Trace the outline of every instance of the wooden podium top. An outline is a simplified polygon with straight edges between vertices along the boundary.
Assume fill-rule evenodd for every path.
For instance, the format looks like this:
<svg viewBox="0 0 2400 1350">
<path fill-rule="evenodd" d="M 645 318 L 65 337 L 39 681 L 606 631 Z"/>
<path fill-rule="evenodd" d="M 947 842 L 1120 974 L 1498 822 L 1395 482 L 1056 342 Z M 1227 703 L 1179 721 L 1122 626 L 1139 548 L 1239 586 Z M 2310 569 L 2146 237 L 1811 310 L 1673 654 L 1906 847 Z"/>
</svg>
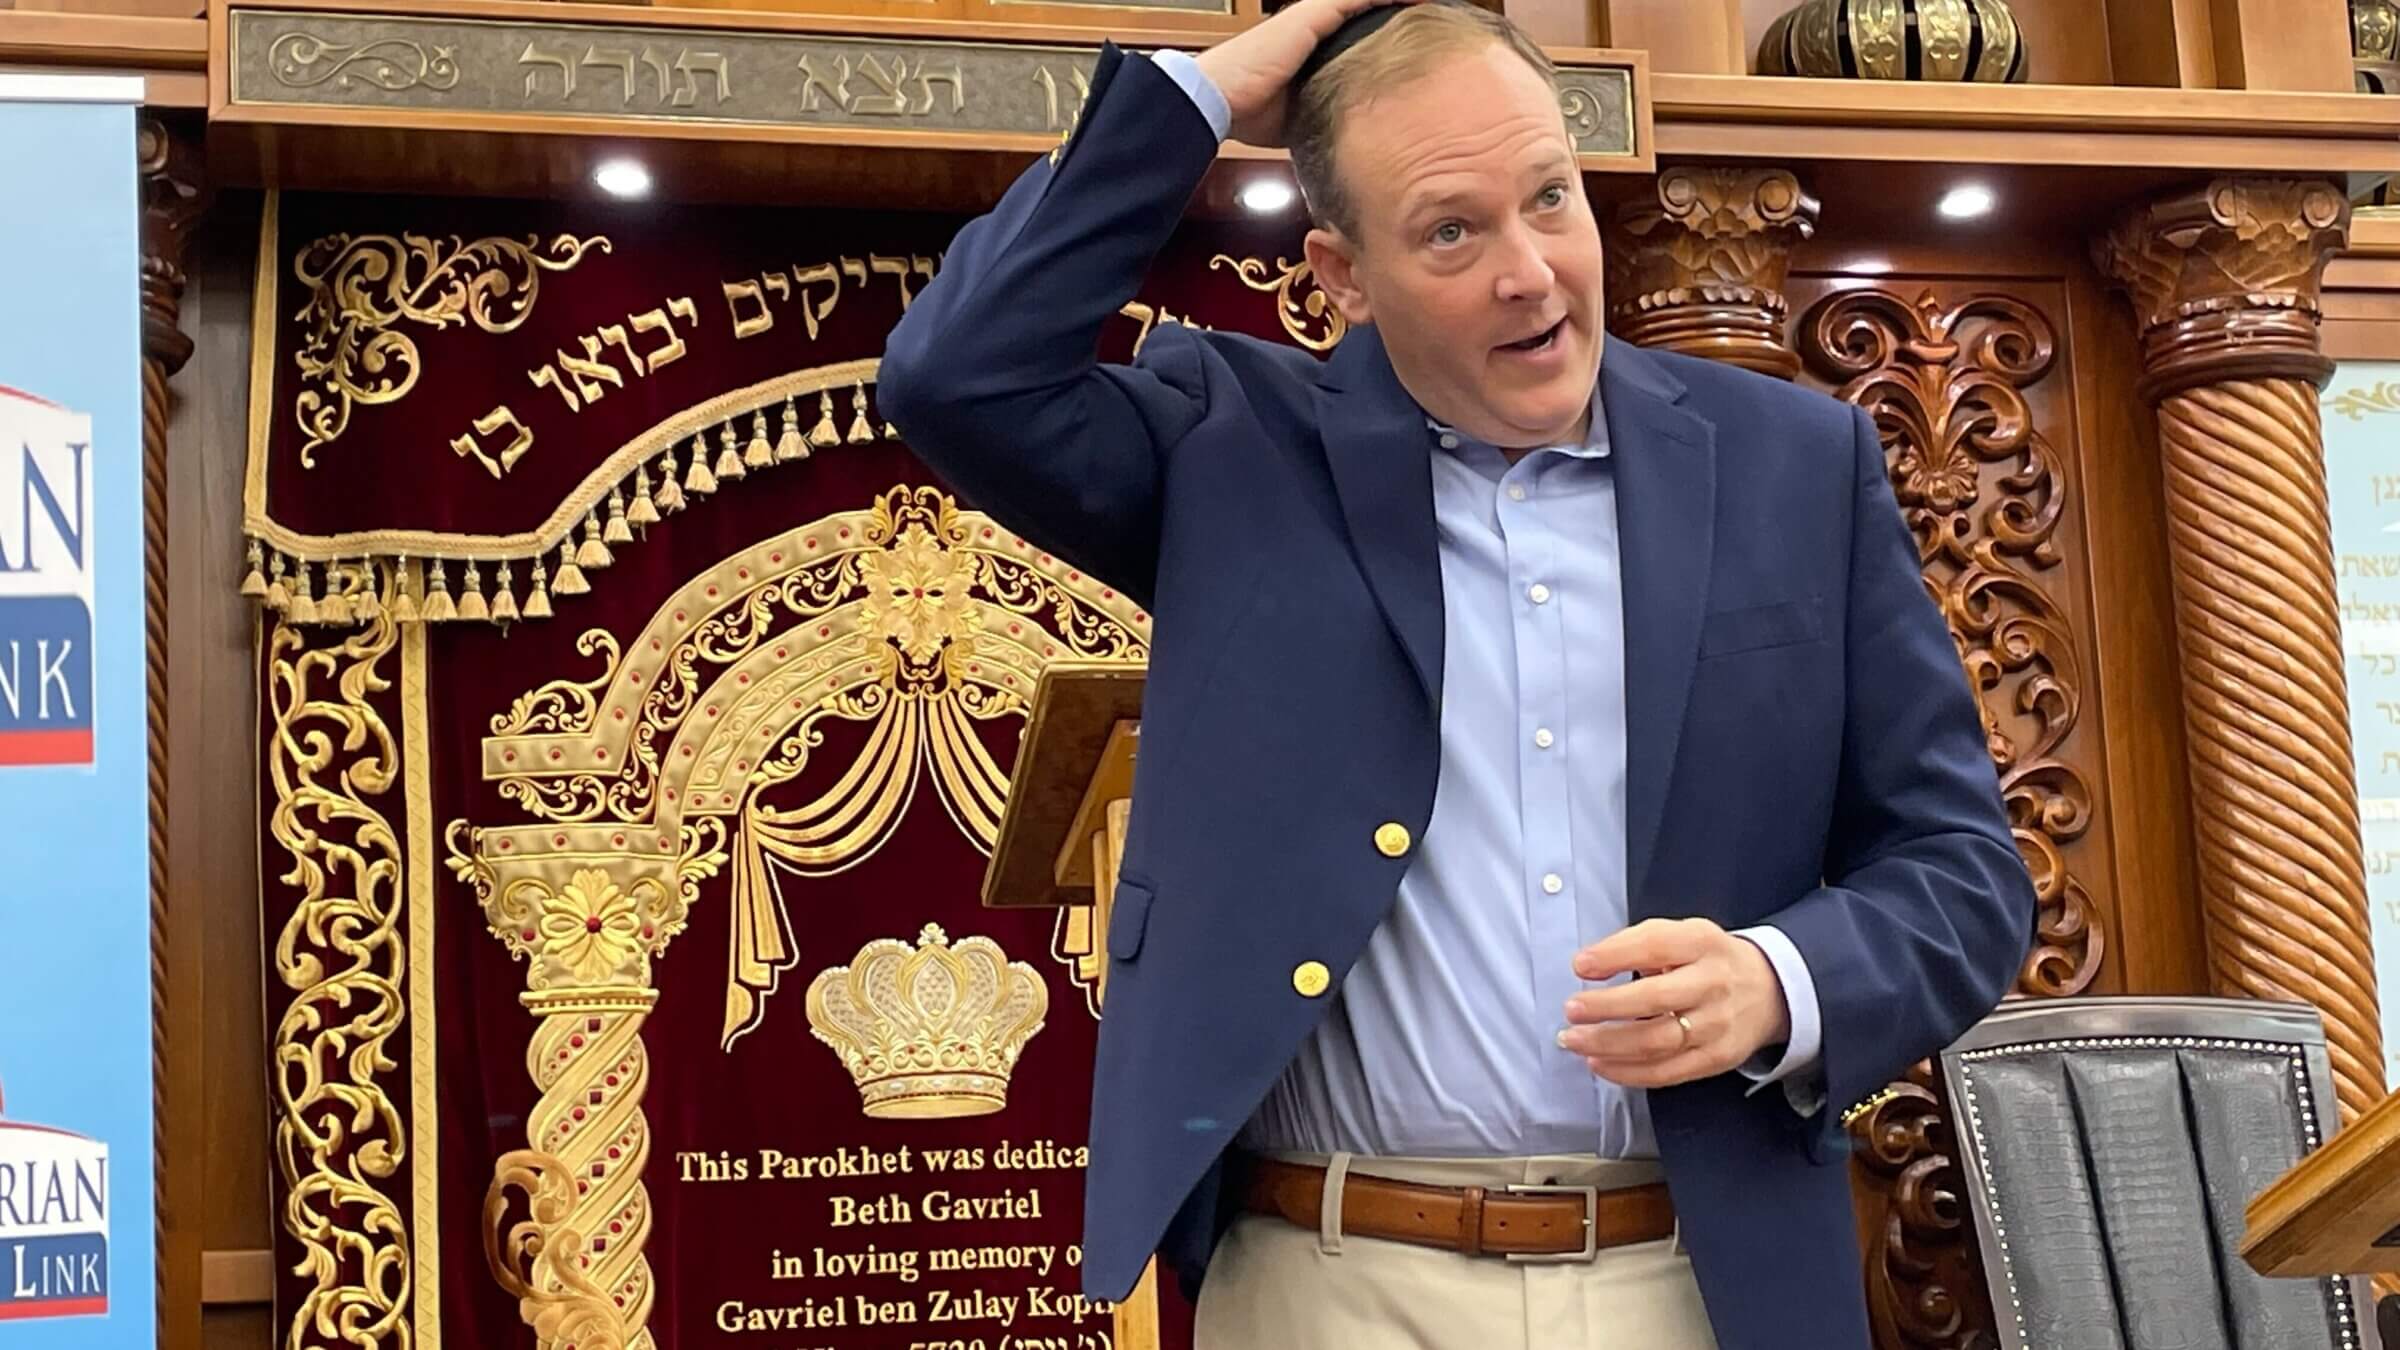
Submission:
<svg viewBox="0 0 2400 1350">
<path fill-rule="evenodd" d="M 1089 837 L 1103 827 L 1105 803 L 1129 795 L 1147 667 L 1120 662 L 1056 662 L 1043 669 L 981 894 L 986 907 L 1054 907 L 1092 903 Z"/>
<path fill-rule="evenodd" d="M 2400 1272 L 2400 1096 L 2391 1096 L 2340 1130 L 2249 1203 L 2241 1253 L 2247 1264 L 2267 1276 L 2313 1277 Z"/>
</svg>

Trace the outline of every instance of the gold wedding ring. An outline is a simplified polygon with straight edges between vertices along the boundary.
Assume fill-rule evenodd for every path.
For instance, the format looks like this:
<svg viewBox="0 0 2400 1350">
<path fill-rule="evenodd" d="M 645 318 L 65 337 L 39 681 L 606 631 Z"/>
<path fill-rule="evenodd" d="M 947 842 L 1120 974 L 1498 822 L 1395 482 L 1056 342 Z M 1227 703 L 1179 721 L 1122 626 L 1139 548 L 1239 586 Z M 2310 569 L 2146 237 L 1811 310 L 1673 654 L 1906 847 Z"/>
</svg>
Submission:
<svg viewBox="0 0 2400 1350">
<path fill-rule="evenodd" d="M 1682 1040 L 1678 1050 L 1688 1049 L 1692 1042 L 1693 1030 L 1692 1025 L 1683 1013 L 1678 1012 L 1672 1015 L 1682 1031 Z"/>
</svg>

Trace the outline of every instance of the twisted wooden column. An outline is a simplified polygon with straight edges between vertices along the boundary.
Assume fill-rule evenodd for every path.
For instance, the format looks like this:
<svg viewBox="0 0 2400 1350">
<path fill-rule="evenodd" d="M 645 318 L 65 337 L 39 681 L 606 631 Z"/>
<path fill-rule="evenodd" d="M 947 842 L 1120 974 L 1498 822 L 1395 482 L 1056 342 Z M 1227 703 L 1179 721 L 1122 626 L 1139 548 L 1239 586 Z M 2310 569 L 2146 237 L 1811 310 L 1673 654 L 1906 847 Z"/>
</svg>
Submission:
<svg viewBox="0 0 2400 1350">
<path fill-rule="evenodd" d="M 2323 1013 L 2345 1121 L 2383 1096 L 2382 1058 L 2317 395 L 2333 368 L 2320 349 L 2317 296 L 2324 261 L 2345 239 L 2349 208 L 2342 194 L 2324 182 L 2229 178 L 2129 213 L 2095 248 L 2099 263 L 2131 292 L 2143 331 L 2146 399 L 2158 407 L 2187 736 L 2213 988 L 2218 994 L 2309 1002 Z"/>
<path fill-rule="evenodd" d="M 1774 168 L 1678 167 L 1660 173 L 1655 196 L 1627 204 L 1617 212 L 1607 239 L 1609 327 L 1628 342 L 1729 362 L 1788 380 L 1801 366 L 1786 337 L 1788 307 L 1784 293 L 1792 247 L 1812 235 L 1820 207 L 1790 172 Z"/>
<path fill-rule="evenodd" d="M 176 1115 L 196 1120 L 199 1080 L 197 1047 L 187 1046 L 170 1056 L 168 1013 L 172 992 L 188 998 L 197 968 L 196 937 L 171 940 L 168 892 L 167 785 L 167 429 L 170 409 L 168 382 L 191 357 L 195 345 L 179 328 L 179 308 L 186 281 L 183 265 L 189 232 L 204 209 L 197 139 L 146 115 L 137 124 L 136 154 L 141 178 L 142 219 L 140 268 L 145 655 L 147 722 L 148 838 L 154 1086 L 154 1185 L 158 1201 L 157 1266 L 160 1342 L 169 1350 L 196 1350 L 199 1340 L 199 1261 L 197 1158 L 172 1156 L 170 1133 Z"/>
</svg>

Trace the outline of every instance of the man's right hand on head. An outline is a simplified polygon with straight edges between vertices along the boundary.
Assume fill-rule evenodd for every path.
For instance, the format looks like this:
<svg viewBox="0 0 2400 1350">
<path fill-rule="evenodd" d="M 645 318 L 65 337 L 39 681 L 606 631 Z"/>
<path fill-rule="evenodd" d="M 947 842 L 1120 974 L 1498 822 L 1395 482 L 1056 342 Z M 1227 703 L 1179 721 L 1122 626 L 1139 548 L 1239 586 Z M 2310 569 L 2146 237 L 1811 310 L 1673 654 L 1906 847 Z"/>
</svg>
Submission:
<svg viewBox="0 0 2400 1350">
<path fill-rule="evenodd" d="M 1225 97 L 1231 114 L 1230 137 L 1262 148 L 1281 146 L 1288 108 L 1287 93 L 1291 80 L 1318 45 L 1354 15 L 1382 4 L 1415 2 L 1411 0 L 1299 0 L 1272 17 L 1200 54 L 1195 62 Z"/>
</svg>

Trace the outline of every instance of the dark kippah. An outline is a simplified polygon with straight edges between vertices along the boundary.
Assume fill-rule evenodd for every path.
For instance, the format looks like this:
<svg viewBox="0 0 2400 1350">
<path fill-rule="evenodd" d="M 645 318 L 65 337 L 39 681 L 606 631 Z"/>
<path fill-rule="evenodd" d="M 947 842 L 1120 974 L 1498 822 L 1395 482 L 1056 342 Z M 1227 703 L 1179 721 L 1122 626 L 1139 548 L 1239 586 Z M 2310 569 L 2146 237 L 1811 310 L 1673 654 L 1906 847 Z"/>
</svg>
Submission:
<svg viewBox="0 0 2400 1350">
<path fill-rule="evenodd" d="M 1412 5 L 1406 3 L 1379 3 L 1348 18 L 1331 34 L 1320 42 L 1300 66 L 1289 87 L 1296 91 L 1327 64 L 1376 32 Z M 1454 3 L 1462 0 L 1422 0 L 1423 3 Z"/>
</svg>

